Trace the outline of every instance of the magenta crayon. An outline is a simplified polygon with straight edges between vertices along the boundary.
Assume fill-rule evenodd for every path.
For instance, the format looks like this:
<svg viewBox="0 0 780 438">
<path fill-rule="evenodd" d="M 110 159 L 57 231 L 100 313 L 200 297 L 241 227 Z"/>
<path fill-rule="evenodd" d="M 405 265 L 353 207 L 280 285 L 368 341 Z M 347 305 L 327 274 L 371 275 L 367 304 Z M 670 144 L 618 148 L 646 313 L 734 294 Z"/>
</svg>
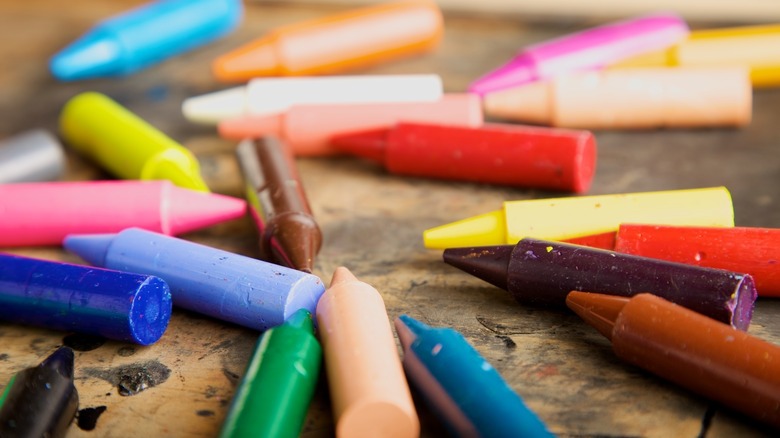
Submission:
<svg viewBox="0 0 780 438">
<path fill-rule="evenodd" d="M 587 191 L 594 175 L 596 162 L 596 142 L 590 131 L 558 129 L 497 123 L 485 124 L 479 127 L 401 122 L 392 128 L 372 130 L 334 136 L 330 142 L 336 149 L 376 161 L 384 165 L 389 172 L 406 175 L 566 191 L 581 193 Z"/>
<path fill-rule="evenodd" d="M 478 79 L 470 85 L 469 91 L 480 95 L 499 90 L 522 85 L 534 81 L 548 79 L 563 73 L 598 69 L 639 54 L 668 47 L 680 41 L 689 34 L 688 26 L 678 15 L 667 13 L 657 13 L 612 23 L 538 43 L 527 47 L 508 63 Z"/>
<path fill-rule="evenodd" d="M 718 269 L 700 267 L 565 243 L 529 238 L 524 238 L 514 245 L 445 249 L 443 256 L 445 262 L 507 291 L 520 303 L 548 306 L 563 306 L 568 293 L 572 291 L 584 291 L 623 296 L 631 296 L 644 292 L 649 292 L 741 330 L 748 330 L 757 294 L 754 281 L 750 275 Z"/>
<path fill-rule="evenodd" d="M 138 227 L 171 235 L 185 233 L 243 216 L 246 211 L 246 201 L 236 198 L 181 188 L 166 180 L 156 181 L 114 181 L 53 182 L 0 185 L 0 247 L 47 245 L 59 245 L 67 234 L 113 233 L 129 227 Z"/>
</svg>

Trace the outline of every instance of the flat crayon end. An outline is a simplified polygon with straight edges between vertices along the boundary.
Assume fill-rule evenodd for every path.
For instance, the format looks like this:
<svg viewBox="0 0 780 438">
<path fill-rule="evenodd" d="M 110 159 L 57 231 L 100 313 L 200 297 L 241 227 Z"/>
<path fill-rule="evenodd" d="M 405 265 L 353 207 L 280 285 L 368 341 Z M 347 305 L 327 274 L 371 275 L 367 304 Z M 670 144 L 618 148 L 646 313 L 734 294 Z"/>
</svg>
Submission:
<svg viewBox="0 0 780 438">
<path fill-rule="evenodd" d="M 120 61 L 122 49 L 118 42 L 109 38 L 103 38 L 98 34 L 87 34 L 52 57 L 49 64 L 50 71 L 59 81 L 71 81 L 115 75 L 121 71 Z"/>
<path fill-rule="evenodd" d="M 182 104 L 182 112 L 185 118 L 190 121 L 195 123 L 210 124 L 216 124 L 221 120 L 239 117 L 245 115 L 248 111 L 247 107 L 246 86 L 240 86 L 203 95 L 185 99 Z"/>
<path fill-rule="evenodd" d="M 278 136 L 283 134 L 282 129 L 282 114 L 271 114 L 273 115 L 255 116 L 245 116 L 223 120 L 218 123 L 217 129 L 220 136 L 227 139 L 240 140 L 247 138 L 257 138 L 270 135 L 274 135 Z"/>
<path fill-rule="evenodd" d="M 385 153 L 387 142 L 388 129 L 377 129 L 339 135 L 331 138 L 330 142 L 333 147 L 340 151 L 379 163 L 385 163 Z"/>
<path fill-rule="evenodd" d="M 571 291 L 566 298 L 566 305 L 586 322 L 592 326 L 604 336 L 611 341 L 616 321 L 623 307 L 629 302 L 630 298 L 594 293 Z"/>
<path fill-rule="evenodd" d="M 303 309 L 307 310 L 310 314 L 315 314 L 318 302 L 325 291 L 324 282 L 318 277 L 312 274 L 296 272 L 295 275 L 300 276 L 291 289 L 284 307 L 284 312 L 283 317 L 284 321 L 290 320 L 299 310 Z M 286 276 L 292 274 L 282 274 Z"/>
<path fill-rule="evenodd" d="M 169 191 L 168 202 L 162 206 L 169 208 L 164 216 L 168 218 L 168 223 L 163 225 L 163 233 L 173 235 L 178 235 L 241 217 L 246 213 L 247 206 L 246 201 L 237 198 L 169 185 Z"/>
<path fill-rule="evenodd" d="M 443 254 L 443 261 L 448 264 L 464 271 L 507 291 L 508 285 L 507 283 L 509 262 L 515 245 L 502 245 L 498 246 L 455 248 L 446 249 Z"/>
<path fill-rule="evenodd" d="M 212 71 L 216 79 L 223 82 L 242 82 L 258 76 L 276 76 L 281 73 L 278 59 L 273 39 L 268 37 L 263 37 L 216 58 L 212 65 Z"/>
<path fill-rule="evenodd" d="M 64 377 L 68 379 L 73 379 L 74 373 L 74 354 L 73 350 L 67 347 L 60 347 L 40 364 L 41 367 L 49 368 L 55 370 Z"/>
<path fill-rule="evenodd" d="M 426 230 L 423 235 L 424 244 L 426 248 L 442 249 L 460 247 L 491 245 L 502 245 L 507 243 L 507 226 L 504 211 L 499 210 Z"/>
<path fill-rule="evenodd" d="M 172 297 L 167 283 L 158 277 L 149 277 L 137 290 L 128 316 L 129 338 L 125 340 L 142 345 L 149 345 L 159 340 L 166 330 L 168 325 L 172 310 Z"/>
<path fill-rule="evenodd" d="M 91 265 L 101 267 L 105 266 L 105 258 L 109 248 L 113 241 L 116 234 L 105 234 L 75 235 L 71 234 L 66 236 L 63 242 L 63 247 L 68 251 L 77 255 Z"/>
</svg>

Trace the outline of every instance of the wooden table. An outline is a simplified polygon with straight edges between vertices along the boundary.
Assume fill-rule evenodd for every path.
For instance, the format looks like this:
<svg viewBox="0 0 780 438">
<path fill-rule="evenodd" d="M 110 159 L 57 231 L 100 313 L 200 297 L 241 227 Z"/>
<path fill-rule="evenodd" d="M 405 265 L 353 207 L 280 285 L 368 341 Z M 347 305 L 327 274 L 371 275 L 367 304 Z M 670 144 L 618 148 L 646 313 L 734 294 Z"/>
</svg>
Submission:
<svg viewBox="0 0 780 438">
<path fill-rule="evenodd" d="M 773 434 L 750 420 L 618 360 L 606 340 L 569 311 L 536 309 L 516 304 L 507 293 L 442 263 L 440 251 L 424 249 L 421 236 L 424 229 L 497 209 L 502 201 L 563 196 L 559 193 L 391 176 L 374 164 L 347 157 L 299 159 L 297 163 L 310 202 L 325 238 L 314 272 L 328 282 L 334 269 L 342 264 L 383 293 L 390 319 L 406 313 L 431 325 L 457 328 L 494 366 L 558 436 L 701 437 L 763 436 Z M 344 9 L 327 4 L 249 3 L 243 27 L 225 39 L 127 78 L 58 83 L 47 72 L 47 59 L 102 18 L 141 3 L 133 0 L 60 2 L 53 0 L 3 1 L 0 6 L 0 138 L 38 126 L 57 132 L 57 118 L 64 101 L 87 89 L 104 92 L 193 151 L 200 160 L 207 183 L 217 193 L 242 197 L 242 184 L 233 152 L 236 143 L 218 138 L 213 127 L 197 126 L 184 120 L 179 109 L 184 98 L 227 87 L 211 78 L 210 60 L 276 26 Z M 175 308 L 167 333 L 154 345 L 145 347 L 9 323 L 0 323 L 0 391 L 17 370 L 37 364 L 60 344 L 76 347 L 76 378 L 81 412 L 67 437 L 207 437 L 216 436 L 259 333 Z M 596 133 L 599 150 L 597 172 L 590 195 L 726 185 L 733 195 L 737 225 L 780 227 L 780 122 L 780 90 L 755 91 L 754 119 L 745 129 L 664 130 Z M 447 92 L 463 91 L 470 81 L 509 58 L 523 45 L 590 26 L 599 21 L 566 18 L 534 23 L 491 15 L 446 13 L 446 37 L 436 53 L 377 67 L 364 73 L 441 73 Z M 188 239 L 257 258 L 256 232 L 249 218 L 244 218 L 183 236 Z M 332 437 L 333 428 L 325 378 L 321 379 L 302 437 Z M 760 298 L 750 333 L 780 344 L 780 301 Z M 110 176 L 69 150 L 67 180 L 104 179 Z M 79 263 L 79 259 L 55 247 L 41 248 L 4 248 L 9 253 Z M 443 436 L 444 430 L 423 403 L 418 403 L 424 437 Z"/>
</svg>

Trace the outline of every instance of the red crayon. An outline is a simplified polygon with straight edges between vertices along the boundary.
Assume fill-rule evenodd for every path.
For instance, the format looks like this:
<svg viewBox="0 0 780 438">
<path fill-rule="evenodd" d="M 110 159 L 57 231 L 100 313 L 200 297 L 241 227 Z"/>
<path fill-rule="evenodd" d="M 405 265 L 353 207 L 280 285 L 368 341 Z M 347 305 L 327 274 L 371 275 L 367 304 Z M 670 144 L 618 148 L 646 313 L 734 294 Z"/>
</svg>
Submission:
<svg viewBox="0 0 780 438">
<path fill-rule="evenodd" d="M 636 224 L 621 224 L 616 238 L 615 251 L 704 267 L 724 269 L 735 272 L 748 273 L 753 276 L 759 296 L 770 297 L 780 297 L 780 229 L 745 227 L 715 227 L 667 226 Z"/>
<path fill-rule="evenodd" d="M 330 141 L 337 149 L 382 163 L 389 172 L 406 175 L 566 191 L 581 193 L 587 191 L 594 175 L 596 160 L 596 146 L 593 133 L 582 130 L 572 130 L 493 123 L 475 127 L 413 123 L 398 123 L 394 128 L 373 130 L 336 136 Z"/>
<path fill-rule="evenodd" d="M 561 242 L 587 246 L 589 247 L 610 250 L 614 250 L 617 232 L 612 231 L 608 231 L 610 232 L 582 236 L 561 240 Z"/>
</svg>

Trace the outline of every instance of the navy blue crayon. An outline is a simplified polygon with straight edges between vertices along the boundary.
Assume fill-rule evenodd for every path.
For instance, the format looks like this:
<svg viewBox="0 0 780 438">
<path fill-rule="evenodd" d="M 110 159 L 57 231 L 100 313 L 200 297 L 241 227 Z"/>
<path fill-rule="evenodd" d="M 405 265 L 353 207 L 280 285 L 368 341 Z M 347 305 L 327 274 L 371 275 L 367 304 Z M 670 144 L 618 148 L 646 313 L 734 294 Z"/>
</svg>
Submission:
<svg viewBox="0 0 780 438">
<path fill-rule="evenodd" d="M 159 276 L 170 285 L 174 305 L 223 320 L 261 331 L 280 325 L 301 307 L 314 313 L 320 296 L 324 293 L 324 283 L 314 275 L 173 237 L 137 228 L 128 228 L 116 234 L 70 235 L 65 238 L 63 246 L 93 265 L 119 270 Z"/>
<path fill-rule="evenodd" d="M 148 345 L 158 340 L 167 328 L 172 308 L 171 294 L 167 284 L 162 279 L 151 276 L 36 259 L 0 253 L 0 319 L 19 323 L 43 326 L 47 328 L 91 334 L 122 341 Z"/>
</svg>

